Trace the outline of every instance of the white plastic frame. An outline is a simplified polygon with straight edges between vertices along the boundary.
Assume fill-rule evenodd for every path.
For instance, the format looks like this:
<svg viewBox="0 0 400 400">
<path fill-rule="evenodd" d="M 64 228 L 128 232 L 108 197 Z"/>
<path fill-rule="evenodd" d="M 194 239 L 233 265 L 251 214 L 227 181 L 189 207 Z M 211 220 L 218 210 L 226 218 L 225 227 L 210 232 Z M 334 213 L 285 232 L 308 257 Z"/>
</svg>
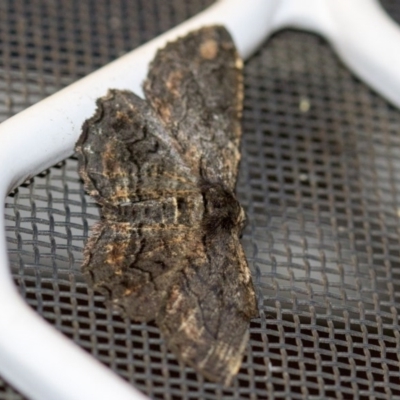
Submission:
<svg viewBox="0 0 400 400">
<path fill-rule="evenodd" d="M 4 199 L 9 191 L 30 177 L 71 155 L 84 120 L 93 114 L 95 106 L 95 99 L 105 94 L 108 88 L 129 89 L 141 95 L 141 84 L 147 72 L 147 67 L 156 50 L 169 41 L 199 27 L 216 23 L 225 25 L 231 33 L 242 56 L 246 58 L 273 32 L 286 26 L 318 32 L 330 42 L 344 62 L 362 79 L 396 106 L 400 106 L 400 29 L 383 11 L 376 0 L 221 0 L 202 13 L 90 75 L 0 124 L 0 200 Z M 31 309 L 19 295 L 11 278 L 5 236 L 3 211 L 0 215 L 0 374 L 30 398 L 37 400 L 63 400 L 112 399 L 125 400 L 146 399 L 144 395 L 128 384 L 52 327 Z"/>
</svg>

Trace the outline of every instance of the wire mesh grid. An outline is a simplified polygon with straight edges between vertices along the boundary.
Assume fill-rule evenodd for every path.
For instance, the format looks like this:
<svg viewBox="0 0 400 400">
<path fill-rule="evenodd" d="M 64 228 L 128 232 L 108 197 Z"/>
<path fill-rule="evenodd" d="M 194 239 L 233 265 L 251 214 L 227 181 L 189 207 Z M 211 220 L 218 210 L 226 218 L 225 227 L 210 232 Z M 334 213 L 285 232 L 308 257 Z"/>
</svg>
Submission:
<svg viewBox="0 0 400 400">
<path fill-rule="evenodd" d="M 191 369 L 179 364 L 167 349 L 155 325 L 126 321 L 105 307 L 102 298 L 87 287 L 80 273 L 82 250 L 90 228 L 98 218 L 97 206 L 84 192 L 77 173 L 77 161 L 73 157 L 33 178 L 8 197 L 6 207 L 8 248 L 14 280 L 26 302 L 51 324 L 150 397 L 156 399 L 319 399 L 336 398 L 379 399 L 400 398 L 400 337 L 398 313 L 400 309 L 400 160 L 400 113 L 352 76 L 322 39 L 307 33 L 285 31 L 275 35 L 245 65 L 245 107 L 243 123 L 242 158 L 237 194 L 249 217 L 243 240 L 259 299 L 260 318 L 251 322 L 250 339 L 240 372 L 229 389 L 205 381 Z M 10 1 L 0 3 L 1 68 L 2 72 L 0 113 L 3 120 L 33 103 L 205 8 L 211 1 L 74 1 Z M 19 400 L 25 398 L 0 379 L 0 400 Z M 392 16 L 400 21 L 400 4 L 394 0 L 382 2 Z"/>
</svg>

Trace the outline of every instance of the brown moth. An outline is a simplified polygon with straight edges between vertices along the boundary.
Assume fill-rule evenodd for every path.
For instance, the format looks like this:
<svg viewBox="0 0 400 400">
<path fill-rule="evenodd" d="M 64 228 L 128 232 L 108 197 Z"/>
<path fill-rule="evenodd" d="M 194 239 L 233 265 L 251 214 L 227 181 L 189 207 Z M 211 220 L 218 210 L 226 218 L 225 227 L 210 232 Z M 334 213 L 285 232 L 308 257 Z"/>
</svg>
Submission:
<svg viewBox="0 0 400 400">
<path fill-rule="evenodd" d="M 239 369 L 248 337 L 249 320 L 258 315 L 256 299 L 250 273 L 239 238 L 245 219 L 244 212 L 234 193 L 240 157 L 239 148 L 243 92 L 242 62 L 226 29 L 220 26 L 210 26 L 193 32 L 167 45 L 156 53 L 144 85 L 145 101 L 129 91 L 110 90 L 105 97 L 98 99 L 96 115 L 85 122 L 81 136 L 76 145 L 82 178 L 86 189 L 101 207 L 101 220 L 94 227 L 84 252 L 83 270 L 92 288 L 105 294 L 111 304 L 131 319 L 138 321 L 156 321 L 169 348 L 177 357 L 210 380 L 229 384 Z"/>
</svg>

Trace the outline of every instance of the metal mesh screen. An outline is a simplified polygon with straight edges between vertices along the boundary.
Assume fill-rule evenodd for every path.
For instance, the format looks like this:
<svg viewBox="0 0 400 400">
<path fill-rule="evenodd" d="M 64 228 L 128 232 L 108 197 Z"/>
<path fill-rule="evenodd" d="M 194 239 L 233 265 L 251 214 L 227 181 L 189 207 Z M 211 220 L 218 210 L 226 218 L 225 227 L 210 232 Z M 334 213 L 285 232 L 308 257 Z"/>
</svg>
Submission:
<svg viewBox="0 0 400 400">
<path fill-rule="evenodd" d="M 96 205 L 85 194 L 77 173 L 77 161 L 71 158 L 35 177 L 8 196 L 6 208 L 8 244 L 13 276 L 22 296 L 46 320 L 117 373 L 154 399 L 319 399 L 336 398 L 379 399 L 400 398 L 400 193 L 400 113 L 354 77 L 339 61 L 326 42 L 312 34 L 286 31 L 274 35 L 245 65 L 245 108 L 243 124 L 242 158 L 237 194 L 247 213 L 249 222 L 243 240 L 259 299 L 261 317 L 251 322 L 251 338 L 239 375 L 229 390 L 205 381 L 191 369 L 180 365 L 167 349 L 155 325 L 132 323 L 105 309 L 102 297 L 88 289 L 80 273 L 83 246 L 91 225 L 99 217 Z M 3 120 L 200 11 L 212 1 L 83 1 L 9 0 L 0 3 L 0 90 L 0 116 Z M 0 400 L 23 399 L 21 395 L 0 379 Z M 383 5 L 400 22 L 400 2 L 384 0 Z"/>
</svg>

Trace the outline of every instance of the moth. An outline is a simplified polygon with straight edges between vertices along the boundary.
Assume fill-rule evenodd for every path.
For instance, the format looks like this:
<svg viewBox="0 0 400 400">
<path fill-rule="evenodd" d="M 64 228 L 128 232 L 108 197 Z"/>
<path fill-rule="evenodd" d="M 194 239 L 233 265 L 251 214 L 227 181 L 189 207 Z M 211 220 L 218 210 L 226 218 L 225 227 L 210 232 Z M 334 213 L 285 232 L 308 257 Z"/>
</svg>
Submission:
<svg viewBox="0 0 400 400">
<path fill-rule="evenodd" d="M 105 295 L 110 305 L 135 321 L 155 320 L 170 350 L 181 360 L 210 380 L 228 385 L 239 369 L 248 338 L 249 320 L 258 315 L 256 298 L 247 262 L 239 239 L 246 216 L 234 193 L 240 157 L 239 150 L 243 93 L 242 62 L 227 30 L 221 26 L 210 26 L 194 31 L 159 50 L 151 64 L 144 85 L 145 101 L 130 91 L 110 90 L 107 95 L 97 100 L 97 110 L 94 116 L 85 122 L 82 133 L 76 145 L 81 176 L 88 192 L 101 207 L 101 219 L 93 228 L 84 251 L 83 271 L 91 287 Z"/>
</svg>

